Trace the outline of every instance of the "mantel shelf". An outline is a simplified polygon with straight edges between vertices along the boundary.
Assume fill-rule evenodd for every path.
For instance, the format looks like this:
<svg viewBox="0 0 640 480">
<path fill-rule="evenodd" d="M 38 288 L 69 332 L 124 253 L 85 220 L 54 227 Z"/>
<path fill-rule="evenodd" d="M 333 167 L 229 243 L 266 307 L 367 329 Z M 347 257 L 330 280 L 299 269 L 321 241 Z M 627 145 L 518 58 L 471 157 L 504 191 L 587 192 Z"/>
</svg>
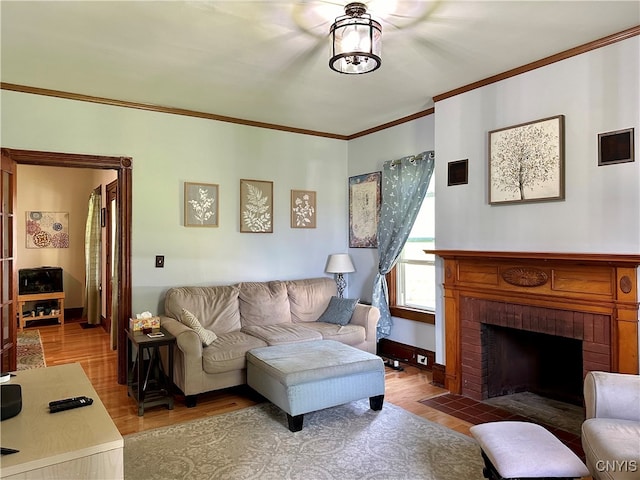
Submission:
<svg viewBox="0 0 640 480">
<path fill-rule="evenodd" d="M 434 254 L 443 258 L 450 259 L 479 259 L 486 260 L 490 259 L 497 260 L 516 260 L 527 261 L 529 260 L 571 262 L 582 264 L 604 264 L 622 266 L 635 267 L 640 266 L 640 254 L 604 254 L 582 253 L 550 252 L 517 252 L 495 251 L 451 250 L 432 249 L 423 251 L 428 254 Z"/>
</svg>

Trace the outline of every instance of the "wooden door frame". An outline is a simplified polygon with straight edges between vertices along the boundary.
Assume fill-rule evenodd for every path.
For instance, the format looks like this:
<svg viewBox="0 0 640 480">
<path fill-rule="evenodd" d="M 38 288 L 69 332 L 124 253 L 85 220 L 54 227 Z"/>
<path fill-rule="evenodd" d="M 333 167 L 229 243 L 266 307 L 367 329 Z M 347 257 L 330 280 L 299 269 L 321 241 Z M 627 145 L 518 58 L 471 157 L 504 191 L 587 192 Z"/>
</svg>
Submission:
<svg viewBox="0 0 640 480">
<path fill-rule="evenodd" d="M 0 282 L 3 291 L 7 286 L 5 282 L 7 276 L 3 270 L 7 263 L 11 262 L 11 272 L 7 282 L 10 290 L 8 301 L 5 301 L 4 292 L 0 291 L 3 296 L 0 300 L 4 307 L 8 307 L 9 332 L 7 337 L 1 335 L 2 343 L 0 347 L 0 361 L 3 372 L 17 370 L 17 328 L 16 324 L 18 281 L 18 273 L 16 269 L 16 241 L 17 237 L 16 218 L 16 200 L 17 196 L 16 187 L 16 164 L 2 152 L 1 158 L 2 166 L 2 177 L 0 181 L 4 181 L 4 172 L 9 172 L 10 180 L 8 187 L 10 191 L 10 211 L 3 211 L 3 222 L 2 229 L 11 224 L 11 233 L 10 238 L 5 237 L 0 240 L 0 248 L 4 249 L 0 256 L 3 268 L 0 268 L 2 275 Z M 5 247 L 4 243 L 5 239 L 12 245 L 6 257 L 4 251 Z M 4 185 L 0 190 L 4 197 Z M 5 224 L 5 216 L 10 220 Z"/>
<path fill-rule="evenodd" d="M 132 158 L 126 157 L 104 156 L 25 150 L 2 148 L 2 154 L 19 164 L 55 167 L 66 167 L 116 170 L 118 186 L 117 207 L 117 216 L 119 239 L 118 277 L 119 281 L 117 292 L 119 309 L 118 314 L 117 350 L 118 354 L 118 383 L 125 384 L 127 379 L 126 351 L 127 343 L 125 331 L 128 325 L 132 307 L 131 283 L 132 279 L 131 268 L 132 195 Z"/>
<path fill-rule="evenodd" d="M 105 287 L 102 291 L 106 292 L 105 299 L 105 321 L 111 332 L 112 320 L 112 297 L 113 293 L 112 286 L 112 268 L 113 260 L 112 255 L 113 247 L 111 238 L 113 226 L 111 219 L 112 214 L 111 201 L 115 199 L 117 208 L 117 193 L 118 191 L 117 180 L 106 185 L 105 190 L 105 225 L 106 229 L 105 250 L 105 255 L 106 259 L 105 266 Z"/>
</svg>

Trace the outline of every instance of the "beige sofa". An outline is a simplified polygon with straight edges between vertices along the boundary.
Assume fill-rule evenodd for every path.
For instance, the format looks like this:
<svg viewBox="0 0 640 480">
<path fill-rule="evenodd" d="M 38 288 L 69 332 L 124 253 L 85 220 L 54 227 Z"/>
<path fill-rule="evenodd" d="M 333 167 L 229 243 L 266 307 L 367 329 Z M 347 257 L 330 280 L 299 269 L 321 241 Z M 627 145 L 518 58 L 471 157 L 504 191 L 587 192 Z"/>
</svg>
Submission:
<svg viewBox="0 0 640 480">
<path fill-rule="evenodd" d="M 178 287 L 169 289 L 165 298 L 165 313 L 160 318 L 162 327 L 175 336 L 177 340 L 174 355 L 174 383 L 184 392 L 187 406 L 195 406 L 197 394 L 246 383 L 246 353 L 251 349 L 265 346 L 325 339 L 335 340 L 371 353 L 376 353 L 376 329 L 380 314 L 378 308 L 358 303 L 348 324 L 344 326 L 317 321 L 327 308 L 332 296 L 336 296 L 336 284 L 331 278 L 320 278 L 286 281 L 246 282 L 233 285 L 206 287 Z M 214 332 L 217 337 L 210 345 L 204 346 L 196 331 L 180 321 L 184 308 L 196 317 L 204 328 Z"/>
<path fill-rule="evenodd" d="M 586 419 L 582 426 L 582 443 L 585 454 L 587 466 L 595 480 L 631 480 L 640 478 L 640 376 L 636 375 L 593 371 L 587 373 L 584 383 L 584 392 L 586 412 Z"/>
</svg>

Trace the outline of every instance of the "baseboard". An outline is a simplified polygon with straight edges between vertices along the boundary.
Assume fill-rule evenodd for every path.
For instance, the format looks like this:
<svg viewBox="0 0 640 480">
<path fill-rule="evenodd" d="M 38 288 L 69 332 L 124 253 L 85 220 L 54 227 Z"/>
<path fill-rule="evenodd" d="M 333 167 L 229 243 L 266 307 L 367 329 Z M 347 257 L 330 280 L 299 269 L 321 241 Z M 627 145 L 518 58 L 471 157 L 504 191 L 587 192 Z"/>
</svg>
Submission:
<svg viewBox="0 0 640 480">
<path fill-rule="evenodd" d="M 82 319 L 83 307 L 75 307 L 73 308 L 65 308 L 65 321 L 67 320 Z"/>
<path fill-rule="evenodd" d="M 435 352 L 434 352 L 417 347 L 404 344 L 387 339 L 381 339 L 378 343 L 377 350 L 377 354 L 382 357 L 388 358 L 394 360 L 426 370 L 431 370 L 435 362 Z M 425 363 L 418 363 L 418 356 L 424 357 Z"/>
</svg>

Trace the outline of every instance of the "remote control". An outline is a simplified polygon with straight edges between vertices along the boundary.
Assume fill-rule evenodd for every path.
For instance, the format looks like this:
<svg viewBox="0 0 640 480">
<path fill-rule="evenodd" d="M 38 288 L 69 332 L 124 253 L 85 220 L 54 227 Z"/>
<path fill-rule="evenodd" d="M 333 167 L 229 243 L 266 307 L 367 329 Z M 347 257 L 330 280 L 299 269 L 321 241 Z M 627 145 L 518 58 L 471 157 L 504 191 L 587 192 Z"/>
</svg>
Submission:
<svg viewBox="0 0 640 480">
<path fill-rule="evenodd" d="M 18 451 L 20 450 L 5 447 L 0 447 L 0 454 L 2 455 L 6 455 L 16 453 L 20 452 Z"/>
<path fill-rule="evenodd" d="M 56 405 L 50 406 L 50 413 L 54 413 L 67 410 L 91 405 L 94 401 L 90 398 L 87 397 L 62 403 Z"/>
<path fill-rule="evenodd" d="M 49 407 L 50 407 L 71 402 L 83 399 L 87 399 L 89 397 L 84 396 L 80 396 L 78 397 L 72 397 L 64 399 L 49 402 Z"/>
</svg>

